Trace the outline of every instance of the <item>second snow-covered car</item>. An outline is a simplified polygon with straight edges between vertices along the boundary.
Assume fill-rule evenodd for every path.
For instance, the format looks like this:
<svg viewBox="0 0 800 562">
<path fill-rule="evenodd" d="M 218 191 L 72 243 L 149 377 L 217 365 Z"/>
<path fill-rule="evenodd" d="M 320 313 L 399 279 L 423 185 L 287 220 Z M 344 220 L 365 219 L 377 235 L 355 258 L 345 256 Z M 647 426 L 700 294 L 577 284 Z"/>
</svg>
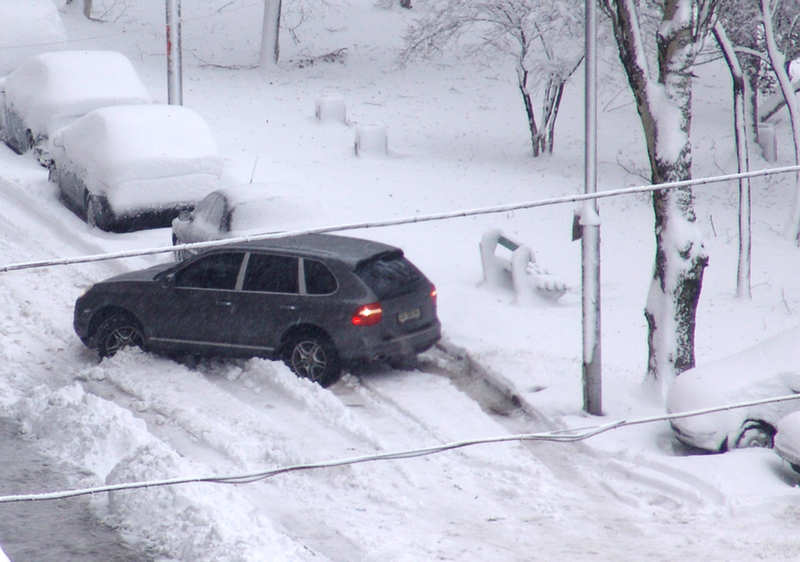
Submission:
<svg viewBox="0 0 800 562">
<path fill-rule="evenodd" d="M 177 105 L 147 104 L 148 105 L 113 106 L 95 110 L 57 132 L 52 139 L 51 179 L 57 183 L 62 200 L 89 224 L 103 230 L 122 231 L 169 226 L 172 220 L 183 210 L 191 209 L 195 202 L 219 186 L 223 165 L 215 140 L 205 120 L 191 109 Z"/>
<path fill-rule="evenodd" d="M 800 393 L 800 328 L 795 328 L 746 350 L 716 362 L 691 369 L 679 375 L 670 388 L 667 399 L 667 408 L 670 413 L 686 412 Z M 778 421 L 785 415 L 800 408 L 800 401 L 790 400 L 727 410 L 703 415 L 674 419 L 671 424 L 677 438 L 687 445 L 711 451 L 722 451 L 743 447 L 772 447 Z"/>
<path fill-rule="evenodd" d="M 168 263 L 125 274 L 97 283 L 75 302 L 74 329 L 84 343 L 108 357 L 124 346 L 135 345 L 147 349 L 188 353 L 260 356 L 284 360 L 295 373 L 327 386 L 337 379 L 342 365 L 363 360 L 405 361 L 438 342 L 441 330 L 436 309 L 436 291 L 432 283 L 396 247 L 364 239 L 322 234 L 311 234 L 219 246 L 177 263 Z"/>
</svg>

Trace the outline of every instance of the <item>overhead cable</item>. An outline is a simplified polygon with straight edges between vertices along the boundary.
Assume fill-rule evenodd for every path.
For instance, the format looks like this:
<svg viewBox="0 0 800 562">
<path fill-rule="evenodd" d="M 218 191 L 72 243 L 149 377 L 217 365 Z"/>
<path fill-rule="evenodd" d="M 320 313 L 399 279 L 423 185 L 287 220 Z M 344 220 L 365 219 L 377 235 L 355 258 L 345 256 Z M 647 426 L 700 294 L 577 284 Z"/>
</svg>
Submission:
<svg viewBox="0 0 800 562">
<path fill-rule="evenodd" d="M 220 246 L 233 243 L 239 243 L 304 234 L 338 232 L 436 221 L 449 219 L 508 212 L 518 210 L 625 195 L 650 192 L 661 190 L 703 185 L 759 176 L 766 176 L 792 172 L 800 172 L 800 165 L 789 166 L 688 180 L 646 185 L 587 193 L 568 195 L 523 202 L 399 218 L 319 227 L 300 230 L 264 233 L 232 237 L 227 237 L 223 239 L 146 249 L 140 249 L 68 258 L 55 258 L 10 264 L 0 267 L 0 273 L 19 270 L 101 261 L 167 253 L 182 250 L 195 250 Z"/>
</svg>

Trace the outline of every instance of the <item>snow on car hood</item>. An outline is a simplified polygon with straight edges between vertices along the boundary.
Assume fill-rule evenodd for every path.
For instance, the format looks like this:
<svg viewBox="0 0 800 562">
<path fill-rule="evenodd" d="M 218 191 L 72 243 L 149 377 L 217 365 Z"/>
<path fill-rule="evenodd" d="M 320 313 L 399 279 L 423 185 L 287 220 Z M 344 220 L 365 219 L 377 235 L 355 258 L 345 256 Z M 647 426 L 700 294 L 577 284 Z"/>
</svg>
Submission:
<svg viewBox="0 0 800 562">
<path fill-rule="evenodd" d="M 113 51 L 58 51 L 37 55 L 30 58 L 8 76 L 6 84 L 6 99 L 9 107 L 13 108 L 33 131 L 50 135 L 57 127 L 100 107 L 123 104 L 148 104 L 152 100 L 130 61 L 123 54 Z"/>
</svg>

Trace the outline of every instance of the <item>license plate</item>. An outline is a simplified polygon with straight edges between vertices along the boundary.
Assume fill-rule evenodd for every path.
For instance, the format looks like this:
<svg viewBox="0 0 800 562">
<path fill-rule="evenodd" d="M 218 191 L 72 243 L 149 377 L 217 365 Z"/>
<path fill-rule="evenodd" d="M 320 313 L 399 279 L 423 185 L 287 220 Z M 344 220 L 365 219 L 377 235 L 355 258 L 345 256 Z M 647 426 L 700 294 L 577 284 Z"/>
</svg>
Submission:
<svg viewBox="0 0 800 562">
<path fill-rule="evenodd" d="M 400 324 L 404 323 L 408 321 L 417 319 L 421 316 L 421 312 L 419 308 L 416 308 L 411 310 L 398 313 L 398 320 Z"/>
</svg>

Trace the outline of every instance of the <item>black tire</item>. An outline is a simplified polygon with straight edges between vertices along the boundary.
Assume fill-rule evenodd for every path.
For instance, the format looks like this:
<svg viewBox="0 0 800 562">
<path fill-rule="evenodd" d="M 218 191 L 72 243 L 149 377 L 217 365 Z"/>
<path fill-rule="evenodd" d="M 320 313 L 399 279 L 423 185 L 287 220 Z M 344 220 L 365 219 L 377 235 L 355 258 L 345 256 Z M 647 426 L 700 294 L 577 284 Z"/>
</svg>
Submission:
<svg viewBox="0 0 800 562">
<path fill-rule="evenodd" d="M 107 205 L 102 198 L 87 191 L 84 198 L 84 209 L 87 224 L 92 228 L 98 228 L 102 230 L 108 230 L 110 222 L 109 210 Z"/>
<path fill-rule="evenodd" d="M 413 353 L 412 354 L 402 355 L 389 358 L 388 363 L 391 368 L 395 370 L 413 371 L 418 369 L 418 358 L 417 354 Z"/>
<path fill-rule="evenodd" d="M 331 341 L 327 336 L 317 333 L 303 333 L 291 339 L 285 349 L 284 361 L 297 376 L 308 379 L 325 387 L 329 386 L 338 380 L 341 374 L 341 365 L 337 350 Z"/>
<path fill-rule="evenodd" d="M 95 346 L 100 357 L 111 357 L 118 351 L 126 347 L 135 346 L 144 349 L 144 337 L 140 326 L 134 318 L 127 314 L 118 313 L 106 318 L 98 327 L 95 336 Z"/>
<path fill-rule="evenodd" d="M 749 420 L 743 424 L 742 429 L 736 441 L 736 448 L 747 448 L 751 447 L 772 448 L 774 444 L 774 440 L 775 430 L 768 424 L 758 421 Z"/>
</svg>

